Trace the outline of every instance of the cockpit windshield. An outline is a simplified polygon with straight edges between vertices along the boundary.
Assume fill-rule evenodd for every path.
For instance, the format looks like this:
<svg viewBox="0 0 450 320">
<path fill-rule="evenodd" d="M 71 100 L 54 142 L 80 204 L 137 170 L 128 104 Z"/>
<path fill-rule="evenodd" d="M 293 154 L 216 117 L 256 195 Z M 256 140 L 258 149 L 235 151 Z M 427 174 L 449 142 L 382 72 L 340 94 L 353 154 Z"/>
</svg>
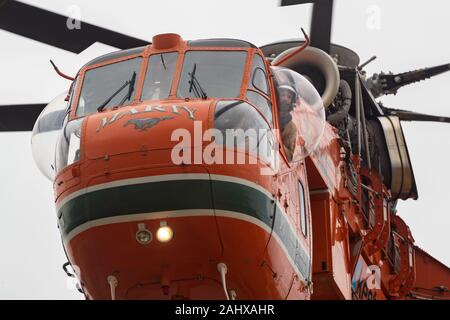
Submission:
<svg viewBox="0 0 450 320">
<path fill-rule="evenodd" d="M 185 55 L 182 72 L 178 87 L 177 96 L 181 98 L 235 98 L 239 96 L 241 86 L 242 82 L 247 52 L 243 51 L 188 51 Z"/>
<path fill-rule="evenodd" d="M 137 81 L 136 76 L 139 74 L 142 58 L 135 58 L 103 66 L 86 71 L 77 110 L 77 116 L 84 116 L 98 111 L 98 108 L 105 109 L 116 106 L 129 104 L 134 99 Z"/>
<path fill-rule="evenodd" d="M 115 107 L 128 105 L 135 99 L 136 92 L 141 92 L 137 85 L 143 86 L 140 101 L 168 99 L 173 85 L 177 83 L 176 94 L 177 98 L 238 98 L 242 84 L 247 55 L 247 51 L 239 50 L 199 50 L 186 51 L 179 80 L 175 81 L 177 62 L 179 58 L 179 52 L 155 53 L 149 57 L 148 65 L 142 62 L 147 58 L 137 57 L 96 67 L 88 67 L 85 71 L 76 113 L 77 118 Z M 139 80 L 141 65 L 147 65 L 144 81 Z"/>
</svg>

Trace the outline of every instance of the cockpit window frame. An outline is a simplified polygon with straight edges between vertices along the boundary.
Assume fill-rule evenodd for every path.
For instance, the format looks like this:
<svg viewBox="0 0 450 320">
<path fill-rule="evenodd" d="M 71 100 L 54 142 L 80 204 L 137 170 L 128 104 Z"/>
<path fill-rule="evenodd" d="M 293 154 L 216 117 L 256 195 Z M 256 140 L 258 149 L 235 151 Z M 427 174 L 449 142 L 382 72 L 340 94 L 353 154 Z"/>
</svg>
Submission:
<svg viewBox="0 0 450 320">
<path fill-rule="evenodd" d="M 252 54 L 250 59 L 250 63 L 248 73 L 248 77 L 249 76 L 244 94 L 244 99 L 251 105 L 258 110 L 258 111 L 273 130 L 275 127 L 275 122 L 274 113 L 276 110 L 273 103 L 273 95 L 274 89 L 271 85 L 271 78 L 270 67 L 267 62 L 265 58 L 255 50 Z M 272 120 L 268 119 L 262 112 L 260 107 L 256 105 L 254 101 L 250 100 L 247 95 L 249 91 L 258 95 L 267 100 L 272 112 Z M 257 88 L 254 84 L 254 75 L 253 71 L 259 69 L 264 72 L 266 80 L 267 89 L 267 93 Z M 259 57 L 264 66 L 265 70 L 260 67 L 254 68 L 255 57 Z"/>
</svg>

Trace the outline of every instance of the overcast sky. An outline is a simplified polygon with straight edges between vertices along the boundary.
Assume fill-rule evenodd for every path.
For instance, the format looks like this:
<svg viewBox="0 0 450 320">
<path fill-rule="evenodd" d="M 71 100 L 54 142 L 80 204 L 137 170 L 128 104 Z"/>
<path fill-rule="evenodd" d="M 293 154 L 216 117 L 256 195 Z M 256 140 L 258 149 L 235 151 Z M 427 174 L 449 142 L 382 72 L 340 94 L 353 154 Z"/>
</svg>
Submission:
<svg viewBox="0 0 450 320">
<path fill-rule="evenodd" d="M 65 260 L 57 224 L 51 183 L 42 176 L 35 166 L 30 152 L 30 133 L 0 133 L 1 158 L 0 163 L 0 299 L 83 299 L 82 295 L 74 290 L 61 268 Z M 25 2 L 64 14 L 74 9 L 80 10 L 82 20 L 150 41 L 154 34 L 176 32 L 186 39 L 218 37 L 240 38 L 261 45 L 275 41 L 299 36 L 301 26 L 309 30 L 311 6 L 307 5 L 282 8 L 277 7 L 278 0 L 231 0 L 147 1 L 129 0 L 113 6 L 112 1 L 34 0 Z M 431 0 L 424 2 L 405 0 L 337 0 L 334 17 L 333 42 L 352 48 L 365 60 L 375 54 L 379 58 L 367 67 L 369 74 L 383 70 L 398 72 L 450 62 L 450 44 L 447 37 L 450 27 L 450 5 L 449 1 Z M 399 213 L 411 228 L 416 244 L 446 264 L 450 265 L 449 235 L 450 213 L 448 208 L 450 172 L 450 125 L 435 123 L 403 123 L 418 186 L 419 200 L 402 202 L 398 206 Z M 55 48 L 5 32 L 0 30 L 0 104 L 33 103 L 47 102 L 68 88 L 69 83 L 56 75 L 47 60 L 53 59 L 64 72 L 74 75 L 81 66 L 94 57 L 115 50 L 99 43 L 79 55 Z M 387 106 L 434 114 L 450 115 L 449 101 L 450 73 L 400 90 L 398 96 L 382 98 Z"/>
</svg>

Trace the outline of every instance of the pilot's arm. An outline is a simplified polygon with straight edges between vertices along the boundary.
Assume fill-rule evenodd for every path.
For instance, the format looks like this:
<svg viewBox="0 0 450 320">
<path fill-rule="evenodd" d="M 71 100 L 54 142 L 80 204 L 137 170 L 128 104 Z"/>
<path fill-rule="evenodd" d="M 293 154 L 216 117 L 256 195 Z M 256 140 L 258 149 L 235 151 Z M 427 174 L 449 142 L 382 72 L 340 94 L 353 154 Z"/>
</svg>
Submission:
<svg viewBox="0 0 450 320">
<path fill-rule="evenodd" d="M 295 151 L 297 132 L 297 128 L 293 120 L 287 123 L 287 124 L 281 131 L 285 152 L 288 160 L 291 161 L 293 157 Z"/>
</svg>

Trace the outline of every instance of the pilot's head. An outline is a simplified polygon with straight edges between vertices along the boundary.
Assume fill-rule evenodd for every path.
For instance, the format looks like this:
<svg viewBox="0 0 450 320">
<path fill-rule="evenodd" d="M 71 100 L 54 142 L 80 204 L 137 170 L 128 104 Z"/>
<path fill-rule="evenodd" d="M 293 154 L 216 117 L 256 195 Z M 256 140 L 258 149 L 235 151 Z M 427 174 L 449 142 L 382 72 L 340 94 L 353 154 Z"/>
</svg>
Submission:
<svg viewBox="0 0 450 320">
<path fill-rule="evenodd" d="M 295 89 L 292 86 L 288 85 L 280 85 L 278 88 L 279 102 L 279 106 L 280 112 L 291 112 L 294 108 L 297 97 L 297 93 Z"/>
</svg>

